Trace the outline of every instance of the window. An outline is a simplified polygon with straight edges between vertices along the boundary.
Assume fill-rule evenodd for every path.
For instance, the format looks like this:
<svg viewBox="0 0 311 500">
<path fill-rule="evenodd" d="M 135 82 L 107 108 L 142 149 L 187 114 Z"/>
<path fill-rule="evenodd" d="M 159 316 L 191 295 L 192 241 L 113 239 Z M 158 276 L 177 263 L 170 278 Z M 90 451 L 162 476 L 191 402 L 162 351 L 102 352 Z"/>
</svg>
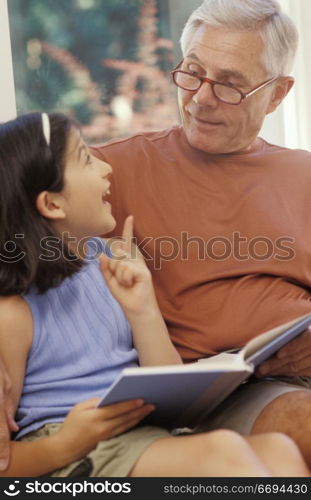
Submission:
<svg viewBox="0 0 311 500">
<path fill-rule="evenodd" d="M 178 120 L 175 91 L 170 81 L 170 70 L 174 64 L 173 43 L 171 39 L 169 21 L 169 5 L 167 0 L 43 0 L 12 0 L 8 1 L 17 109 L 18 114 L 32 110 L 61 111 L 73 116 L 81 123 L 85 137 L 91 141 L 100 141 L 131 134 L 136 131 L 168 127 Z"/>
<path fill-rule="evenodd" d="M 190 13 L 200 4 L 200 0 L 0 0 L 0 21 L 2 74 L 0 80 L 0 93 L 2 100 L 0 108 L 1 120 L 11 118 L 16 111 L 20 113 L 33 110 L 62 111 L 75 117 L 81 123 L 85 137 L 94 142 L 125 136 L 139 130 L 162 129 L 178 121 L 176 91 L 170 81 L 169 70 L 180 58 L 178 40 L 185 21 Z M 310 65 L 306 64 L 310 44 L 311 0 L 278 0 L 294 21 L 300 33 L 300 46 L 294 73 L 296 85 L 279 109 L 267 117 L 260 135 L 271 142 L 290 147 L 311 148 L 311 123 L 309 109 L 311 78 Z M 8 25 L 7 5 L 8 3 L 16 96 L 16 108 Z"/>
</svg>

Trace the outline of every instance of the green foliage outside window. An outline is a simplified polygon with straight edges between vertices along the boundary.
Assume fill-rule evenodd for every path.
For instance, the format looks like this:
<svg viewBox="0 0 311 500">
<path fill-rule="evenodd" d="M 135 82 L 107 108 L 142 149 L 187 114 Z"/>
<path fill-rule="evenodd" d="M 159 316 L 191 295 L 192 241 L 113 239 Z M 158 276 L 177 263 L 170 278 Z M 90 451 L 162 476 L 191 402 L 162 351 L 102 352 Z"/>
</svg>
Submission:
<svg viewBox="0 0 311 500">
<path fill-rule="evenodd" d="M 174 89 L 170 81 L 169 72 L 173 64 L 173 48 L 169 32 L 169 15 L 166 0 L 8 0 L 18 114 L 34 110 L 61 111 L 74 117 L 82 124 L 84 134 L 88 139 L 98 141 L 129 134 L 139 130 L 158 129 L 172 125 L 177 115 Z"/>
</svg>

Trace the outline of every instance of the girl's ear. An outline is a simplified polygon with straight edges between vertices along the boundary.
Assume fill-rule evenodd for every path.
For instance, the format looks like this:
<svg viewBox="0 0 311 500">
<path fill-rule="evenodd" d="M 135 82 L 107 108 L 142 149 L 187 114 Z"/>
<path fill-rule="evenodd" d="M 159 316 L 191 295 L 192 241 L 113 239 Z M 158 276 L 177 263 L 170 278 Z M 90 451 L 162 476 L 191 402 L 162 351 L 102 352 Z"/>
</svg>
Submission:
<svg viewBox="0 0 311 500">
<path fill-rule="evenodd" d="M 48 219 L 57 220 L 66 219 L 66 214 L 63 209 L 59 193 L 51 193 L 47 191 L 43 191 L 37 196 L 36 203 L 36 207 L 40 214 Z"/>
</svg>

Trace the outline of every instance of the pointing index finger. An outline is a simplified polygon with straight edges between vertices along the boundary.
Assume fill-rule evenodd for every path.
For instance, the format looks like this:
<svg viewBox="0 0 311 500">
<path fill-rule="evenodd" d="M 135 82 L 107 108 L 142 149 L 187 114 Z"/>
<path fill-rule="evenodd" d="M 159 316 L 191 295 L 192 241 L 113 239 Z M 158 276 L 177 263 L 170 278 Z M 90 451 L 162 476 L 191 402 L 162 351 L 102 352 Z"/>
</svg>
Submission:
<svg viewBox="0 0 311 500">
<path fill-rule="evenodd" d="M 131 252 L 132 241 L 133 237 L 133 233 L 134 217 L 130 214 L 125 220 L 122 233 L 122 237 L 124 242 L 125 251 L 130 254 Z"/>
</svg>

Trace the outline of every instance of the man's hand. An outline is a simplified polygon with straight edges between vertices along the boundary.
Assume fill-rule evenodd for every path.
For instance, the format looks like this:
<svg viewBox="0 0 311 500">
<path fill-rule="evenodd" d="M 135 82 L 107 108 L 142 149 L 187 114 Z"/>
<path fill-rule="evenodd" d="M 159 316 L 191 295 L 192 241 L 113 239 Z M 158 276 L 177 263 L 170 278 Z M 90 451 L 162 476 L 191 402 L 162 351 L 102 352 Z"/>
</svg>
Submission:
<svg viewBox="0 0 311 500">
<path fill-rule="evenodd" d="M 272 357 L 260 365 L 256 372 L 257 377 L 268 376 L 311 376 L 311 326 L 304 332 L 277 352 L 275 356 Z"/>
<path fill-rule="evenodd" d="M 11 396 L 11 382 L 7 372 L 4 365 L 0 359 L 0 470 L 4 470 L 7 468 L 9 460 L 10 442 L 10 432 L 17 431 L 18 427 L 13 418 L 13 404 Z"/>
</svg>

